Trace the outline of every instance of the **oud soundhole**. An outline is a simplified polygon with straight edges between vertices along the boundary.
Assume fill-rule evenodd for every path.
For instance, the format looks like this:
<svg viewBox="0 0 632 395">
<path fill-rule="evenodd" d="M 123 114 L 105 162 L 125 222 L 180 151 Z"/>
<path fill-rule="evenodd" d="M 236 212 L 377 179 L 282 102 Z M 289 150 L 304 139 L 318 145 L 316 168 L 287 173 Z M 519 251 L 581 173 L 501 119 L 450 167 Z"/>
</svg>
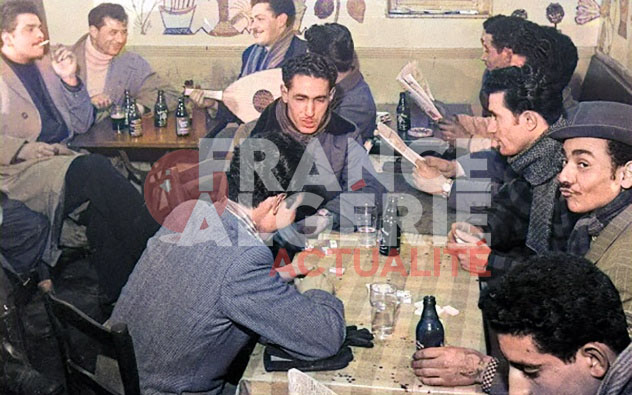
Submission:
<svg viewBox="0 0 632 395">
<path fill-rule="evenodd" d="M 274 101 L 274 96 L 270 91 L 266 90 L 259 90 L 254 94 L 253 99 L 253 105 L 256 110 L 260 113 L 270 104 Z"/>
</svg>

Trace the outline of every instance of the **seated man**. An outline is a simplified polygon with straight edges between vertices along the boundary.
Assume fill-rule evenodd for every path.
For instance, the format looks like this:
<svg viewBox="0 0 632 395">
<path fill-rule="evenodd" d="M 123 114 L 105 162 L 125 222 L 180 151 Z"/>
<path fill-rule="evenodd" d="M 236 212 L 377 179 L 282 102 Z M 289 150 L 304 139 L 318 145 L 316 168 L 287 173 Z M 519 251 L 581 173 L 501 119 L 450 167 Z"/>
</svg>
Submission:
<svg viewBox="0 0 632 395">
<path fill-rule="evenodd" d="M 610 102 L 581 102 L 569 115 L 567 122 L 551 133 L 550 137 L 563 141 L 566 164 L 558 176 L 562 195 L 565 199 L 569 210 L 582 216 L 577 222 L 569 238 L 567 252 L 586 257 L 610 277 L 619 292 L 628 321 L 628 325 L 632 334 L 632 260 L 629 256 L 632 246 L 632 106 Z"/>
<path fill-rule="evenodd" d="M 345 322 L 342 302 L 331 294 L 333 286 L 324 275 L 309 276 L 296 288 L 283 281 L 273 269 L 273 256 L 263 241 L 269 234 L 293 222 L 302 194 L 290 194 L 295 189 L 290 185 L 303 153 L 289 136 L 279 133 L 269 133 L 260 136 L 275 145 L 274 151 L 257 145 L 258 138 L 247 139 L 235 152 L 228 174 L 228 199 L 219 197 L 214 204 L 201 200 L 188 201 L 178 206 L 167 218 L 163 227 L 150 241 L 116 304 L 110 323 L 123 322 L 128 325 L 133 341 L 138 364 L 142 392 L 161 393 L 193 393 L 218 394 L 222 392 L 230 364 L 238 353 L 251 339 L 260 336 L 270 343 L 277 344 L 297 358 L 311 360 L 329 357 L 337 353 L 345 337 Z M 273 158 L 274 167 L 261 172 L 260 162 Z"/>
<path fill-rule="evenodd" d="M 566 254 L 548 254 L 535 257 L 512 269 L 496 286 L 483 293 L 479 304 L 485 319 L 499 335 L 500 348 L 510 364 L 509 383 L 509 393 L 589 395 L 597 394 L 622 395 L 632 393 L 632 348 L 626 328 L 626 322 L 619 296 L 613 284 L 607 276 L 586 259 Z"/>
<path fill-rule="evenodd" d="M 479 131 L 475 132 L 469 142 L 469 154 L 451 161 L 435 157 L 429 157 L 415 173 L 415 183 L 418 189 L 431 194 L 448 196 L 449 207 L 464 211 L 489 205 L 489 197 L 495 195 L 502 185 L 516 176 L 507 165 L 506 158 L 497 152 L 488 150 L 491 141 L 486 129 L 490 118 L 476 117 L 472 118 L 460 117 L 462 125 L 480 125 Z M 555 81 L 563 91 L 563 97 L 570 96 L 568 87 L 577 63 L 577 48 L 569 38 L 555 30 L 518 18 L 498 16 L 491 18 L 484 24 L 486 31 L 483 37 L 483 44 L 486 49 L 484 58 L 488 67 L 495 66 L 487 70 L 484 77 L 485 81 L 491 70 L 504 67 L 512 62 L 530 65 L 543 71 L 551 81 Z M 487 96 L 482 94 L 482 101 L 487 109 Z M 571 104 L 564 101 L 564 106 L 567 110 Z M 502 51 L 496 47 L 503 44 Z M 459 129 L 459 124 L 454 124 L 455 129 Z M 486 144 L 483 148 L 479 143 Z M 448 124 L 444 122 L 442 127 Z"/>
<path fill-rule="evenodd" d="M 148 110 L 154 107 L 158 90 L 164 90 L 168 108 L 174 111 L 179 93 L 156 74 L 148 62 L 139 55 L 128 51 L 123 52 L 127 40 L 128 28 L 128 16 L 120 4 L 102 3 L 90 11 L 88 16 L 89 28 L 89 33 L 81 37 L 75 44 L 72 49 L 76 56 L 79 67 L 79 76 L 85 83 L 93 104 L 97 109 L 97 122 L 107 116 L 107 111 L 112 103 L 122 104 L 124 97 L 124 90 L 129 90 L 131 95 L 135 99 Z"/>
<path fill-rule="evenodd" d="M 291 58 L 306 53 L 307 47 L 305 42 L 296 36 L 294 26 L 296 11 L 293 0 L 251 0 L 251 13 L 252 19 L 251 30 L 255 43 L 247 48 L 242 55 L 242 65 L 238 78 L 260 71 L 281 67 Z M 207 136 L 213 137 L 230 122 L 238 121 L 236 117 L 222 104 L 210 99 L 204 99 L 203 91 L 198 89 L 191 93 L 190 97 L 198 106 L 209 108 L 209 114 L 215 113 L 216 124 Z"/>
<path fill-rule="evenodd" d="M 157 229 L 157 225 L 146 209 L 142 198 L 135 188 L 116 171 L 105 158 L 97 155 L 80 155 L 66 147 L 65 142 L 75 134 L 86 132 L 93 122 L 94 113 L 85 86 L 76 75 L 77 63 L 73 53 L 63 47 L 55 50 L 51 57 L 44 55 L 44 37 L 36 7 L 32 3 L 24 1 L 7 1 L 2 6 L 0 27 L 2 41 L 0 67 L 0 139 L 0 189 L 12 199 L 22 202 L 30 209 L 45 215 L 50 223 L 50 231 L 42 258 L 48 265 L 55 265 L 61 253 L 57 246 L 63 218 L 86 201 L 90 202 L 90 216 L 87 237 L 93 250 L 92 259 L 96 266 L 105 303 L 114 302 L 145 245 L 147 240 Z"/>
<path fill-rule="evenodd" d="M 344 26 L 337 23 L 329 23 L 322 25 L 312 25 L 305 33 L 309 52 L 318 54 L 329 58 L 336 66 L 338 73 L 335 88 L 335 93 L 331 105 L 333 111 L 347 120 L 355 124 L 364 142 L 372 137 L 376 126 L 376 106 L 370 88 L 364 79 L 354 49 L 354 42 L 348 29 Z"/>
<path fill-rule="evenodd" d="M 331 110 L 331 101 L 337 74 L 335 66 L 328 58 L 315 54 L 309 53 L 292 59 L 283 66 L 283 77 L 282 96 L 265 109 L 252 132 L 252 136 L 272 132 L 285 134 L 291 137 L 297 146 L 311 151 L 318 171 L 317 185 L 320 189 L 317 193 L 325 199 L 319 207 L 318 216 L 313 219 L 321 225 L 315 226 L 321 230 L 333 222 L 333 227 L 347 229 L 354 223 L 353 211 L 343 204 L 343 192 L 355 192 L 373 195 L 370 204 L 376 204 L 379 212 L 383 189 L 377 178 L 367 153 L 361 144 L 361 138 L 355 126 Z"/>
</svg>

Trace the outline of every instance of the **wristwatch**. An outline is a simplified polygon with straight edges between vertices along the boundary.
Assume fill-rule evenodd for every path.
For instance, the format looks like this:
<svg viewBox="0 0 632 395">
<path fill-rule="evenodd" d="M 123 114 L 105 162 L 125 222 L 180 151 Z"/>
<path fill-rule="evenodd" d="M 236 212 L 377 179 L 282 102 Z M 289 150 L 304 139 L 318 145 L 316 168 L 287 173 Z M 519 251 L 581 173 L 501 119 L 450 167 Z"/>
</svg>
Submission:
<svg viewBox="0 0 632 395">
<path fill-rule="evenodd" d="M 442 193 L 441 191 L 442 196 L 446 198 L 447 199 L 450 195 L 450 194 L 454 181 L 453 179 L 447 179 L 442 186 Z"/>
</svg>

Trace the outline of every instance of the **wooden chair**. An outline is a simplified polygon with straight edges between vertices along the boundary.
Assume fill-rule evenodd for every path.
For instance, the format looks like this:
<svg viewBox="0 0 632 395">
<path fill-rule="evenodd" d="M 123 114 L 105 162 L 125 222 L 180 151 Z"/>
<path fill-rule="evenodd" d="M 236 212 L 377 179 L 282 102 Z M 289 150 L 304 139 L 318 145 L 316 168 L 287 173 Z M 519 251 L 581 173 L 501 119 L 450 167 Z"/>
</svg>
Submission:
<svg viewBox="0 0 632 395">
<path fill-rule="evenodd" d="M 124 395 L 133 395 L 140 394 L 139 378 L 132 340 L 125 324 L 117 323 L 110 328 L 103 326 L 69 303 L 58 298 L 51 292 L 46 292 L 45 297 L 46 309 L 58 343 L 65 370 L 68 392 L 82 394 L 86 392 L 81 389 L 89 389 L 98 395 L 105 394 L 120 394 L 111 383 L 105 383 L 98 379 L 95 374 L 85 369 L 78 363 L 74 356 L 82 351 L 75 349 L 69 332 L 70 328 L 74 328 L 85 335 L 100 346 L 103 353 L 114 358 L 118 364 Z"/>
</svg>

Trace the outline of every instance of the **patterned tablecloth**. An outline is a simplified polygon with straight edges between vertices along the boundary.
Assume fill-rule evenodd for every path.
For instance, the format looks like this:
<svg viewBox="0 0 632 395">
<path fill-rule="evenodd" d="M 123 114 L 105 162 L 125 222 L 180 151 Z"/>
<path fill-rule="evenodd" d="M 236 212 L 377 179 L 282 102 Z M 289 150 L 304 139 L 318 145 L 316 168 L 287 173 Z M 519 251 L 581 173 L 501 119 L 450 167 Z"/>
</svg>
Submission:
<svg viewBox="0 0 632 395">
<path fill-rule="evenodd" d="M 454 316 L 442 315 L 447 344 L 471 348 L 485 352 L 485 346 L 481 314 L 477 306 L 479 291 L 478 279 L 458 268 L 449 255 L 443 252 L 445 237 L 405 234 L 402 238 L 401 259 L 380 256 L 376 249 L 358 248 L 354 235 L 332 235 L 325 238 L 337 240 L 338 253 L 331 253 L 322 259 L 314 254 L 303 257 L 306 264 L 316 263 L 326 269 L 335 282 L 337 296 L 344 302 L 347 325 L 371 328 L 371 311 L 366 284 L 377 282 L 388 282 L 411 293 L 412 303 L 401 304 L 391 339 L 375 341 L 375 347 L 370 349 L 353 347 L 354 359 L 344 370 L 309 373 L 312 377 L 339 394 L 386 394 L 407 392 L 468 394 L 481 393 L 480 386 L 456 387 L 435 387 L 423 385 L 415 376 L 410 366 L 411 357 L 415 350 L 415 329 L 420 317 L 414 314 L 414 303 L 423 299 L 423 295 L 434 295 L 439 306 L 451 305 L 460 312 Z M 288 392 L 288 378 L 285 372 L 267 373 L 263 365 L 263 346 L 257 344 L 238 388 L 238 394 L 284 394 Z M 344 268 L 342 275 L 329 270 L 337 266 Z M 320 239 L 321 244 L 330 242 Z"/>
</svg>

